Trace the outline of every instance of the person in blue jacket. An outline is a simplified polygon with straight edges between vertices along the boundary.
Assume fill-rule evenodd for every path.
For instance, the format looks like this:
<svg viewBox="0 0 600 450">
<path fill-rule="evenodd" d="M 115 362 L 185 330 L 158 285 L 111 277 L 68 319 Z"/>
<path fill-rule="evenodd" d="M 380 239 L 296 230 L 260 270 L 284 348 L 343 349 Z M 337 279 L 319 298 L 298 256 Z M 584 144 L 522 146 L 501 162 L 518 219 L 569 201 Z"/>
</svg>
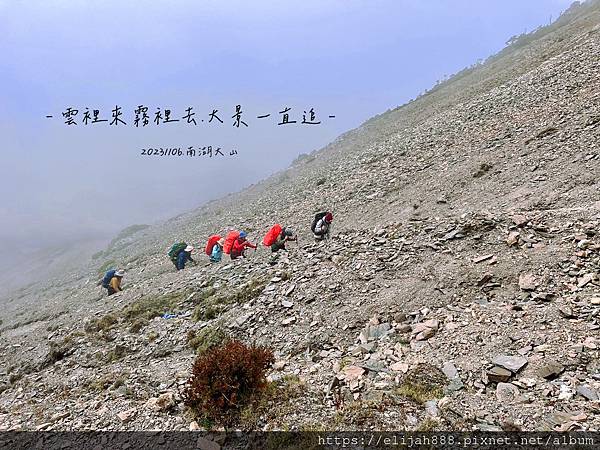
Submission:
<svg viewBox="0 0 600 450">
<path fill-rule="evenodd" d="M 222 258 L 223 251 L 223 247 L 225 242 L 225 238 L 220 238 L 215 244 L 212 249 L 212 251 L 210 257 L 210 261 L 213 262 L 220 262 Z"/>
<path fill-rule="evenodd" d="M 185 264 L 189 261 L 195 264 L 196 264 L 195 260 L 192 259 L 191 254 L 194 249 L 194 247 L 190 245 L 188 245 L 185 249 L 180 252 L 177 257 L 177 261 L 176 266 L 178 271 L 183 269 L 185 268 Z"/>
</svg>

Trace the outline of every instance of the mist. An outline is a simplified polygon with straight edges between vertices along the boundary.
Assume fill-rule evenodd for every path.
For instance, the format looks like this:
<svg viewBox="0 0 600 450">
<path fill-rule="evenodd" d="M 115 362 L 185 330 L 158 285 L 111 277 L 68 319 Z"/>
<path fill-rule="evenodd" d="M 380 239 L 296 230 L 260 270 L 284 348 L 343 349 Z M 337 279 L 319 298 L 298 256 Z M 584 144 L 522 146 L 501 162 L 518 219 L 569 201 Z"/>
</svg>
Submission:
<svg viewBox="0 0 600 450">
<path fill-rule="evenodd" d="M 244 187 L 288 166 L 300 154 L 316 150 L 369 118 L 412 99 L 444 77 L 500 50 L 511 36 L 531 30 L 557 17 L 571 2 L 558 0 L 432 1 L 384 0 L 371 2 L 350 0 L 289 2 L 267 1 L 176 1 L 147 3 L 116 1 L 20 1 L 0 0 L 0 127 L 2 162 L 0 169 L 0 266 L 46 249 L 83 241 L 99 246 L 124 227 L 136 223 L 154 223 Z M 223 150 L 225 157 L 142 157 L 142 148 L 209 146 Z M 82 121 L 85 108 L 101 110 L 101 117 L 110 121 L 111 111 L 118 105 L 127 125 L 111 126 L 108 122 L 84 125 Z M 133 112 L 140 105 L 147 105 L 150 122 L 146 127 L 134 127 Z M 172 110 L 179 122 L 153 124 L 156 108 Z M 62 114 L 68 107 L 79 109 L 75 126 L 66 125 Z M 313 108 L 320 125 L 301 124 L 303 112 Z M 240 105 L 246 126 L 234 127 L 235 105 Z M 296 124 L 278 125 L 285 107 Z M 182 117 L 193 106 L 197 125 L 188 124 Z M 209 114 L 216 109 L 223 122 L 209 121 Z M 227 156 L 235 148 L 237 155 Z"/>
</svg>

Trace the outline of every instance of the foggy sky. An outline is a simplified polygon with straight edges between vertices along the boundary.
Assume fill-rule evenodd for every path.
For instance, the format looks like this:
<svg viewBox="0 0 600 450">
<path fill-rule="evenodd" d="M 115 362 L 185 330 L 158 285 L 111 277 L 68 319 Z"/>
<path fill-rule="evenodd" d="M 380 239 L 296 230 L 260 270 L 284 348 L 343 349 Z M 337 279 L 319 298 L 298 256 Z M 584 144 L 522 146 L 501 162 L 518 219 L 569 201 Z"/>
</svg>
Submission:
<svg viewBox="0 0 600 450">
<path fill-rule="evenodd" d="M 319 148 L 370 117 L 414 98 L 440 79 L 500 50 L 510 37 L 549 22 L 571 3 L 563 0 L 406 0 L 200 1 L 137 2 L 131 1 L 24 1 L 0 0 L 0 151 L 0 243 L 5 251 L 15 246 L 33 249 L 50 243 L 109 235 L 128 225 L 164 219 L 259 180 L 287 166 L 296 156 Z M 141 147 L 192 146 L 237 148 L 237 157 L 217 159 L 151 158 L 140 156 Z M 152 119 L 155 108 L 170 109 L 178 119 L 192 106 L 199 126 L 178 123 L 133 127 L 133 109 L 142 104 L 148 107 Z M 108 118 L 115 105 L 121 106 L 127 126 L 81 125 L 83 109 L 100 109 L 102 118 Z M 277 126 L 282 108 L 291 107 L 290 119 L 301 121 L 303 111 L 313 107 L 321 124 Z M 80 109 L 76 127 L 65 125 L 61 114 L 68 106 Z M 249 127 L 233 128 L 231 117 L 239 103 Z M 208 114 L 215 108 L 225 124 L 207 124 Z M 256 119 L 259 114 L 272 114 L 268 119 Z"/>
</svg>

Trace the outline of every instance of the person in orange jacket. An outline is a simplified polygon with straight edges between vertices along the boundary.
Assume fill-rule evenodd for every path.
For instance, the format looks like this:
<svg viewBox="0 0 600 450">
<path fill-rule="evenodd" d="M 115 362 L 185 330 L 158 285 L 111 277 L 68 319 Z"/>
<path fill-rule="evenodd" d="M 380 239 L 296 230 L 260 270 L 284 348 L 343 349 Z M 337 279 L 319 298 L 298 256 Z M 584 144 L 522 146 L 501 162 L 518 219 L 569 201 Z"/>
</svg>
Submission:
<svg viewBox="0 0 600 450">
<path fill-rule="evenodd" d="M 123 290 L 121 286 L 122 279 L 125 273 L 124 269 L 120 269 L 115 272 L 113 277 L 111 278 L 110 283 L 108 287 L 108 294 L 109 296 L 114 294 Z"/>
<path fill-rule="evenodd" d="M 236 259 L 241 256 L 244 257 L 245 248 L 249 247 L 255 249 L 258 247 L 247 240 L 247 234 L 243 230 L 237 239 L 235 240 L 231 249 L 230 256 L 232 260 Z"/>
</svg>

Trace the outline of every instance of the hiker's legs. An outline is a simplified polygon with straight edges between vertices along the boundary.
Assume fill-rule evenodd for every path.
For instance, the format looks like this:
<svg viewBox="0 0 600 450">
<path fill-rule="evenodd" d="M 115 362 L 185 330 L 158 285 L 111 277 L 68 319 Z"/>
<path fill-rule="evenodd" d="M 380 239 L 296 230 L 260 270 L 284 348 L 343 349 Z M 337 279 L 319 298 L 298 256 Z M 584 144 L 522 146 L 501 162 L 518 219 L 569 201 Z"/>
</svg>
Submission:
<svg viewBox="0 0 600 450">
<path fill-rule="evenodd" d="M 108 296 L 115 294 L 117 292 L 110 286 L 107 288 L 108 292 Z"/>
</svg>

